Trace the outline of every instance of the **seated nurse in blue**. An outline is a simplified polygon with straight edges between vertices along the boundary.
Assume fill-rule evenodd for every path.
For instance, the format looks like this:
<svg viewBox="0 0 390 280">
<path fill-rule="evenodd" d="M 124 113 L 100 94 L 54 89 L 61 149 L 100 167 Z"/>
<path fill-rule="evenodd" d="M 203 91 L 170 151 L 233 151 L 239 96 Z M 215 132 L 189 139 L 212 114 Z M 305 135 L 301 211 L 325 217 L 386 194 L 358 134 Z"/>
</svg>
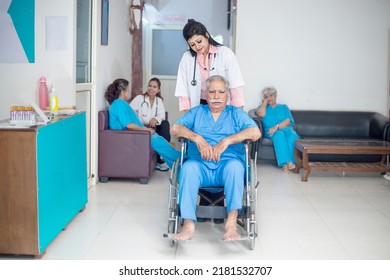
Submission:
<svg viewBox="0 0 390 280">
<path fill-rule="evenodd" d="M 147 128 L 142 124 L 134 110 L 129 105 L 127 101 L 130 97 L 129 88 L 129 82 L 124 79 L 116 79 L 113 83 L 108 86 L 105 95 L 106 99 L 110 105 L 109 112 L 109 124 L 111 129 L 116 130 L 147 130 L 151 132 L 151 145 L 154 150 L 163 157 L 170 169 L 173 164 L 180 155 L 180 153 L 176 150 L 161 136 L 157 134 L 153 128 Z"/>
<path fill-rule="evenodd" d="M 295 140 L 300 138 L 294 129 L 294 119 L 287 105 L 283 104 L 277 104 L 276 100 L 277 96 L 277 90 L 273 87 L 267 87 L 262 90 L 262 103 L 258 108 L 256 112 L 257 116 L 261 117 L 264 127 L 264 137 L 272 139 L 276 155 L 277 162 L 279 167 L 282 167 L 283 171 L 288 172 L 295 168 L 294 145 Z"/>
</svg>

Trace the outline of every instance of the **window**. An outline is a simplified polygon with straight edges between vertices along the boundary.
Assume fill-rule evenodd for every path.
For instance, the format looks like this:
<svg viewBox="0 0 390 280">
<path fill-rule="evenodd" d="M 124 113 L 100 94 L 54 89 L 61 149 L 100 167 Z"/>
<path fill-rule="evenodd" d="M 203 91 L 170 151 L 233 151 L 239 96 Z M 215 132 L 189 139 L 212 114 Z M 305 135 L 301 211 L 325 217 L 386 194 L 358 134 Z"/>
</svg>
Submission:
<svg viewBox="0 0 390 280">
<path fill-rule="evenodd" d="M 91 25 L 92 9 L 92 5 L 91 0 L 77 0 L 77 38 L 76 71 L 76 83 L 91 83 Z"/>
<path fill-rule="evenodd" d="M 150 61 L 148 69 L 150 69 L 150 76 L 162 76 L 165 78 L 176 78 L 179 63 L 183 54 L 188 48 L 188 46 L 183 38 L 182 33 L 182 26 L 176 27 L 170 27 L 152 26 L 150 34 L 150 39 L 151 45 L 149 49 L 150 57 L 149 61 Z"/>
</svg>

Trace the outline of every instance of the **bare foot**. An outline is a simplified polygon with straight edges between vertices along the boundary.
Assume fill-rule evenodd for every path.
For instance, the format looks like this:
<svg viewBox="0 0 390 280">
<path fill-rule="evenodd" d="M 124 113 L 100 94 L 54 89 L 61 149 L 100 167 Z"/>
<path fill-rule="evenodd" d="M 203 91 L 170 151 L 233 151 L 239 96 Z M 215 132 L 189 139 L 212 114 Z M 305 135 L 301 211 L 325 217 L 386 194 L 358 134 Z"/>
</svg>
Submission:
<svg viewBox="0 0 390 280">
<path fill-rule="evenodd" d="M 291 170 L 295 169 L 296 165 L 292 162 L 289 162 L 287 165 L 288 169 Z"/>
<path fill-rule="evenodd" d="M 193 236 L 195 229 L 195 224 L 193 220 L 185 220 L 184 223 L 182 230 L 180 233 L 176 234 L 173 236 L 173 240 L 180 240 L 182 241 L 191 240 Z"/>
<path fill-rule="evenodd" d="M 237 227 L 237 220 L 238 212 L 237 210 L 233 210 L 229 212 L 228 215 L 225 226 L 224 240 L 231 241 L 237 240 L 240 239 L 240 235 L 238 234 Z"/>
<path fill-rule="evenodd" d="M 283 166 L 282 169 L 284 172 L 289 173 L 290 169 L 289 171 L 288 164 L 287 164 Z"/>
<path fill-rule="evenodd" d="M 224 240 L 230 241 L 239 240 L 241 236 L 239 235 L 237 231 L 237 227 L 236 225 L 228 226 L 226 225 L 225 227 Z"/>
</svg>

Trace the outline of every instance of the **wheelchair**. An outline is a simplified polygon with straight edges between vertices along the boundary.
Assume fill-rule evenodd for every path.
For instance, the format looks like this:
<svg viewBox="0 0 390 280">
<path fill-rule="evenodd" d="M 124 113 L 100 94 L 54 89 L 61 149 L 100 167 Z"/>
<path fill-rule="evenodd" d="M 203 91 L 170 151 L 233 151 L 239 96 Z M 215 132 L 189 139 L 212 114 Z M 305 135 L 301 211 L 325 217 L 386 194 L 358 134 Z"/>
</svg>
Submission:
<svg viewBox="0 0 390 280">
<path fill-rule="evenodd" d="M 258 232 L 258 225 L 256 219 L 257 197 L 257 189 L 259 185 L 257 178 L 257 170 L 256 166 L 257 160 L 257 149 L 258 141 L 249 141 L 244 141 L 246 163 L 244 181 L 244 191 L 242 205 L 242 209 L 239 213 L 237 224 L 244 229 L 245 233 L 240 240 L 247 240 L 249 243 L 249 247 L 252 251 L 255 247 L 255 242 Z M 169 238 L 170 246 L 174 246 L 178 242 L 168 237 L 171 237 L 179 232 L 182 222 L 180 215 L 179 200 L 179 184 L 178 180 L 181 167 L 185 160 L 185 156 L 187 148 L 187 139 L 178 139 L 181 144 L 181 154 L 177 161 L 173 164 L 169 181 L 168 204 L 168 224 L 167 233 L 162 236 Z M 208 202 L 208 205 L 197 205 L 196 214 L 196 218 L 203 218 L 224 219 L 228 216 L 225 206 L 221 206 L 220 202 L 224 200 L 223 187 L 213 188 L 212 189 L 222 193 L 215 198 L 215 195 L 210 196 L 208 191 L 212 188 L 202 187 L 198 193 L 198 197 Z"/>
</svg>

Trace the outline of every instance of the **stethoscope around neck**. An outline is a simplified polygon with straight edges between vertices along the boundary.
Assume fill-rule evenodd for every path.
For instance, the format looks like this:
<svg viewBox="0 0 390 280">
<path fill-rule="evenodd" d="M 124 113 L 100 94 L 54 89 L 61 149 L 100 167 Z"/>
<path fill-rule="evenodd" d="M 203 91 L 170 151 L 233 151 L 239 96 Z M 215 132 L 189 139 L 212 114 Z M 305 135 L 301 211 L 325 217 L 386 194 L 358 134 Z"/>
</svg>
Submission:
<svg viewBox="0 0 390 280">
<path fill-rule="evenodd" d="M 196 72 L 197 56 L 197 54 L 195 54 L 194 58 L 194 62 L 193 79 L 191 80 L 191 84 L 192 86 L 196 86 L 197 84 L 197 82 L 195 78 Z M 215 54 L 214 52 L 213 57 L 212 63 L 214 64 L 215 56 L 216 58 L 216 52 Z M 214 70 L 214 66 L 212 67 L 211 67 L 209 71 L 210 71 Z M 210 52 L 208 55 L 208 56 L 210 60 Z"/>
<path fill-rule="evenodd" d="M 144 99 L 142 103 L 141 104 L 141 113 L 143 117 L 147 117 L 147 115 L 148 109 L 150 105 L 147 101 L 146 103 L 146 94 L 144 94 Z M 156 95 L 155 99 L 156 105 L 155 115 L 154 117 L 158 116 L 157 115 L 158 109 L 158 99 Z M 146 105 L 146 109 L 144 109 L 144 105 Z"/>
</svg>

